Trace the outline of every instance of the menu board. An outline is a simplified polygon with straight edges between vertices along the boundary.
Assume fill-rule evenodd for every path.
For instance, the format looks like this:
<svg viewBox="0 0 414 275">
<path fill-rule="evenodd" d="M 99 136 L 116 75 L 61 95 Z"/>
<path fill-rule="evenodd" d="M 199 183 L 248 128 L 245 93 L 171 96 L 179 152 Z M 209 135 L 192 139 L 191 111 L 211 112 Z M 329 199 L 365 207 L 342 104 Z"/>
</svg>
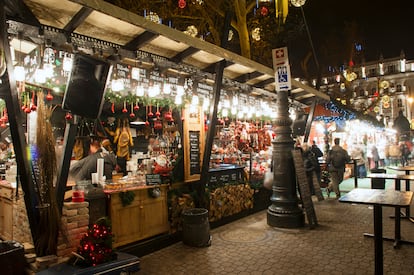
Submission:
<svg viewBox="0 0 414 275">
<path fill-rule="evenodd" d="M 199 144 L 200 136 L 200 132 L 198 131 L 189 131 L 190 151 L 190 175 L 199 174 L 200 174 L 200 142 Z"/>
<path fill-rule="evenodd" d="M 160 174 L 146 174 L 146 185 L 157 185 L 162 183 L 161 176 Z"/>
</svg>

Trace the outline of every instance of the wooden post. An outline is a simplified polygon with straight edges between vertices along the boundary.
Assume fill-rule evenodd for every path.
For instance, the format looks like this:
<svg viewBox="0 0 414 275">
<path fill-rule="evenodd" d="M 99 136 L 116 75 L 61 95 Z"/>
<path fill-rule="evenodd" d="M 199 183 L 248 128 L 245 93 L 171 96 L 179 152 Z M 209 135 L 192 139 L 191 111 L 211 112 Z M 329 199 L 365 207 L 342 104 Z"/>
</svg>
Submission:
<svg viewBox="0 0 414 275">
<path fill-rule="evenodd" d="M 12 137 L 18 170 L 18 186 L 20 183 L 24 193 L 24 197 L 29 223 L 34 244 L 36 243 L 38 238 L 38 223 L 39 211 L 37 207 L 37 202 L 36 193 L 32 181 L 31 167 L 27 156 L 28 146 L 25 136 L 25 130 L 23 127 L 25 119 L 20 108 L 19 97 L 17 89 L 16 82 L 14 75 L 14 67 L 12 63 L 10 48 L 8 38 L 5 6 L 3 2 L 0 8 L 0 38 L 1 48 L 3 49 L 7 68 L 5 73 L 1 77 L 0 96 L 5 100 L 9 119 L 10 130 Z"/>
</svg>

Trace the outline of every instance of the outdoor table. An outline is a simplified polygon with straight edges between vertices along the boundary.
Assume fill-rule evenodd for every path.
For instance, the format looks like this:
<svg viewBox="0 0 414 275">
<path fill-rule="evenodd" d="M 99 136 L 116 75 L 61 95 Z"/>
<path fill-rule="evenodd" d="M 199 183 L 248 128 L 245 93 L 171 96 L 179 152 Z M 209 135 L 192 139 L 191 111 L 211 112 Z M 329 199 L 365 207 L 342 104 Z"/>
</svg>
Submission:
<svg viewBox="0 0 414 275">
<path fill-rule="evenodd" d="M 373 235 L 375 242 L 375 274 L 379 275 L 383 275 L 383 247 L 382 208 L 383 206 L 394 207 L 396 212 L 395 225 L 395 240 L 397 243 L 401 241 L 400 234 L 400 215 L 398 215 L 401 207 L 409 207 L 413 197 L 413 192 L 409 191 L 388 190 L 374 189 L 364 189 L 356 188 L 351 191 L 340 198 L 338 202 L 373 205 L 374 223 L 374 235 Z"/>
<path fill-rule="evenodd" d="M 414 171 L 414 166 L 390 166 L 387 168 L 397 171 L 404 171 L 406 175 L 410 175 L 410 172 L 413 171 Z M 406 180 L 405 183 L 405 189 L 406 191 L 410 191 L 410 180 Z M 410 215 L 410 209 L 408 208 L 407 207 L 405 217 L 407 217 L 411 220 L 410 221 L 414 222 Z"/>
<path fill-rule="evenodd" d="M 373 179 L 391 179 L 395 181 L 395 190 L 401 190 L 401 180 L 405 180 L 407 185 L 407 184 L 410 180 L 414 180 L 414 175 L 400 174 L 377 173 L 371 173 L 373 174 L 368 174 L 367 177 Z M 412 222 L 414 222 L 414 219 L 410 216 L 409 207 L 404 215 L 404 213 L 403 212 L 401 217 L 409 219 Z M 409 191 L 409 187 L 408 190 L 406 185 L 406 191 L 408 191 Z"/>
</svg>

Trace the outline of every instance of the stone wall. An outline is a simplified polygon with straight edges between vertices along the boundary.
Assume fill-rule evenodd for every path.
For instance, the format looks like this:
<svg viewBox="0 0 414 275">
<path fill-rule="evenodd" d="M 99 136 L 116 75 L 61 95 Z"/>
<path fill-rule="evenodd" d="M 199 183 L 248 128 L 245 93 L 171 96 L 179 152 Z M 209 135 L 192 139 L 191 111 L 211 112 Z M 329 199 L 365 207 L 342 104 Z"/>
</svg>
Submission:
<svg viewBox="0 0 414 275">
<path fill-rule="evenodd" d="M 89 223 L 89 202 L 65 202 L 62 209 L 62 215 L 61 219 L 62 223 L 62 228 L 58 238 L 58 247 L 57 256 L 60 258 L 71 257 L 72 252 L 76 251 L 82 237 L 87 231 Z M 23 244 L 24 243 L 33 244 L 28 218 L 22 191 L 19 189 L 19 197 L 14 201 L 13 208 L 13 240 Z"/>
<path fill-rule="evenodd" d="M 63 206 L 62 213 L 62 229 L 59 235 L 58 240 L 58 246 L 57 257 L 70 257 L 72 252 L 76 251 L 82 237 L 87 231 L 89 223 L 89 202 L 65 202 Z"/>
</svg>

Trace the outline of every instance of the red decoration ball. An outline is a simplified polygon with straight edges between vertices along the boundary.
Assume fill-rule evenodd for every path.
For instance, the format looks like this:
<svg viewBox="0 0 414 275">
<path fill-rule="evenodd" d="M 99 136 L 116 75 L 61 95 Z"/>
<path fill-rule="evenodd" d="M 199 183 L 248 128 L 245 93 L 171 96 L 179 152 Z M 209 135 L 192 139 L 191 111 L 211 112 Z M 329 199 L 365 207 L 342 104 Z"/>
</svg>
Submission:
<svg viewBox="0 0 414 275">
<path fill-rule="evenodd" d="M 135 116 L 135 114 L 134 113 L 130 113 L 129 117 L 130 115 L 130 118 L 134 118 Z"/>
<path fill-rule="evenodd" d="M 263 16 L 267 16 L 269 11 L 267 7 L 266 8 L 265 6 L 261 8 L 261 15 Z"/>
<path fill-rule="evenodd" d="M 179 8 L 184 9 L 186 6 L 186 1 L 184 0 L 179 0 L 178 3 Z"/>
</svg>

